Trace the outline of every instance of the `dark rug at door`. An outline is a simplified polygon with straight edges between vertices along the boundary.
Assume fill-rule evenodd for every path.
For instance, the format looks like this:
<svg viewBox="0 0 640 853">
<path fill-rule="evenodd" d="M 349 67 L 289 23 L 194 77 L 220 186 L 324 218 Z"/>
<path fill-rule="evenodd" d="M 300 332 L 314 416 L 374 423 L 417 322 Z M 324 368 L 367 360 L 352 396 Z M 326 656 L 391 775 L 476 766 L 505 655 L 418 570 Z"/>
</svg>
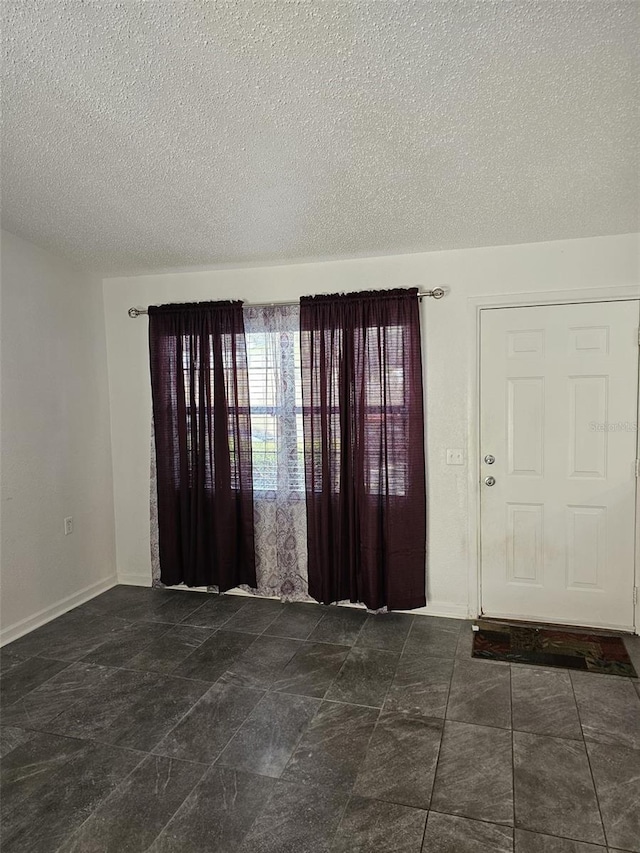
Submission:
<svg viewBox="0 0 640 853">
<path fill-rule="evenodd" d="M 485 622 L 481 621 L 474 632 L 473 657 L 549 667 L 559 667 L 620 676 L 638 677 L 621 638 L 616 636 L 576 632 L 568 630 Z"/>
</svg>

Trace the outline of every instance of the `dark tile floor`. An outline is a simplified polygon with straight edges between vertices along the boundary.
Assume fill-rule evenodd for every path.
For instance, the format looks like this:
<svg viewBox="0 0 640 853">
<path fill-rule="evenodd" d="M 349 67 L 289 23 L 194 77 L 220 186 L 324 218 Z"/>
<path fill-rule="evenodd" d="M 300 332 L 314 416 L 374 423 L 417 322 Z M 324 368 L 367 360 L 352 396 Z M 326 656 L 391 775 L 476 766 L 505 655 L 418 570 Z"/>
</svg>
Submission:
<svg viewBox="0 0 640 853">
<path fill-rule="evenodd" d="M 628 679 L 472 660 L 470 622 L 398 614 L 367 616 L 363 611 L 177 591 L 160 591 L 119 586 L 4 648 L 1 654 L 2 853 L 143 853 L 569 853 L 640 852 L 640 683 Z M 640 637 L 625 641 L 640 671 Z"/>
</svg>

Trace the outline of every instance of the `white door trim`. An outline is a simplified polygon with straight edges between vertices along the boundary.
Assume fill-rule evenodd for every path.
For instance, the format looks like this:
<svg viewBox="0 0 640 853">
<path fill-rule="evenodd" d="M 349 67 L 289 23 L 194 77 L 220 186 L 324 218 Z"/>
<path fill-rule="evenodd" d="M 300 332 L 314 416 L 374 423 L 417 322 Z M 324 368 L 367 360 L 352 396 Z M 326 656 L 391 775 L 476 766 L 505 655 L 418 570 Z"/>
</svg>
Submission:
<svg viewBox="0 0 640 853">
<path fill-rule="evenodd" d="M 468 598 L 469 615 L 473 618 L 478 617 L 481 598 L 480 521 L 480 478 L 479 474 L 480 430 L 480 329 L 481 311 L 486 309 L 576 303 L 615 301 L 633 299 L 640 300 L 640 284 L 564 290 L 513 293 L 501 293 L 467 297 L 467 338 L 469 342 L 468 385 L 467 397 L 469 430 L 467 448 L 468 470 L 468 539 L 469 543 Z M 640 588 L 640 519 L 638 517 L 635 552 L 635 586 Z M 640 593 L 635 608 L 635 631 L 640 634 Z M 636 481 L 636 516 L 640 505 L 640 481 Z M 637 452 L 640 459 L 640 435 L 639 431 Z"/>
</svg>

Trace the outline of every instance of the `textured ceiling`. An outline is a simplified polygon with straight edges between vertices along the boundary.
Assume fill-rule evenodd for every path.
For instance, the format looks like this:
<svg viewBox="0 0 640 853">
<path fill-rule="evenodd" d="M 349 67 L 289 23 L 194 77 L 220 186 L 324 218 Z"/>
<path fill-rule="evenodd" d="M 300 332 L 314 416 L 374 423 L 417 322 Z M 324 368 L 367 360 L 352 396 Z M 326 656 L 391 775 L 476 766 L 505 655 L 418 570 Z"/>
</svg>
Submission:
<svg viewBox="0 0 640 853">
<path fill-rule="evenodd" d="M 633 0 L 473 2 L 413 0 L 151 0 L 3 0 L 3 227 L 106 274 L 235 263 L 354 256 L 536 241 L 638 231 L 638 4 Z"/>
</svg>

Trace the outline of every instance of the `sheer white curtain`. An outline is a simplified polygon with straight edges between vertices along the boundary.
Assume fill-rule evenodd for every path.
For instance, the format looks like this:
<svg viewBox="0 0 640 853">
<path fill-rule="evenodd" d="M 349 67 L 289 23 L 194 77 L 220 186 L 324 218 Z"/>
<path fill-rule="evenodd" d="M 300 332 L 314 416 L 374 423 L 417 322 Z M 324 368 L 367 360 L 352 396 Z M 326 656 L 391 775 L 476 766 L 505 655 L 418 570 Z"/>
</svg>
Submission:
<svg viewBox="0 0 640 853">
<path fill-rule="evenodd" d="M 309 601 L 307 575 L 307 542 L 299 332 L 299 309 L 297 305 L 244 307 L 244 316 L 250 391 L 257 588 L 244 590 L 266 596 L 275 596 L 288 601 Z M 159 576 L 155 450 L 152 428 L 151 451 L 151 561 L 154 587 L 160 585 Z"/>
<path fill-rule="evenodd" d="M 299 333 L 299 309 L 297 305 L 277 306 L 245 307 L 244 315 L 249 374 L 252 436 L 255 540 L 258 593 L 291 601 L 309 600 L 307 578 L 307 545 Z"/>
</svg>

